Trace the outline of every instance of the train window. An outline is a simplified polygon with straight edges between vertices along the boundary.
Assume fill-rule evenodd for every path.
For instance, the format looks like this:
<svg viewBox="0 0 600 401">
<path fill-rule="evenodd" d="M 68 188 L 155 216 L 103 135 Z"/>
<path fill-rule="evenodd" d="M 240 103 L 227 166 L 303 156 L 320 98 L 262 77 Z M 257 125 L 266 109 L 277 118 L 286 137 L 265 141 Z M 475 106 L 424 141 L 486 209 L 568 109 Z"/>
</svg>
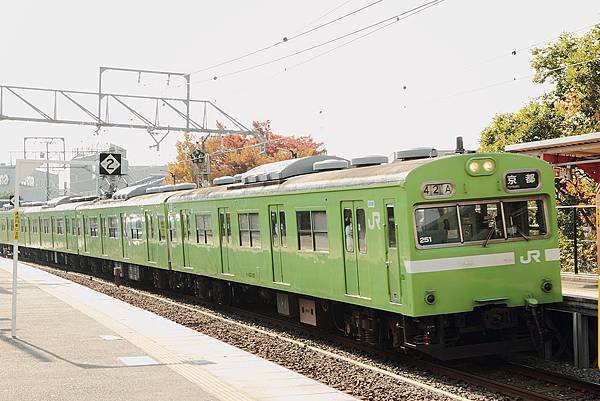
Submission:
<svg viewBox="0 0 600 401">
<path fill-rule="evenodd" d="M 396 238 L 395 222 L 394 207 L 393 205 L 386 205 L 387 233 L 388 231 L 388 248 L 396 248 L 397 245 Z"/>
<path fill-rule="evenodd" d="M 89 219 L 89 228 L 90 236 L 93 237 L 97 237 L 98 235 L 98 220 L 96 217 L 92 217 L 90 218 Z"/>
<path fill-rule="evenodd" d="M 328 237 L 326 213 L 325 211 L 305 211 L 296 213 L 298 224 L 299 249 L 301 250 L 328 251 Z"/>
<path fill-rule="evenodd" d="M 283 247 L 287 247 L 286 223 L 285 212 L 280 210 L 279 215 L 280 233 L 281 239 L 281 243 Z"/>
<path fill-rule="evenodd" d="M 485 245 L 491 240 L 523 239 L 527 241 L 530 237 L 543 236 L 547 235 L 547 225 L 545 219 L 545 212 L 544 201 L 540 199 L 521 199 L 517 200 L 477 203 L 469 203 L 443 207 L 423 208 L 416 209 L 415 213 L 418 241 L 418 245 L 434 245 L 461 242 L 465 243 L 479 241 Z M 456 234 L 456 226 L 457 216 L 460 221 L 460 236 Z"/>
<path fill-rule="evenodd" d="M 296 217 L 297 217 L 298 231 L 298 244 L 299 250 L 314 250 L 313 245 L 310 212 L 308 211 L 304 212 L 297 212 Z"/>
<path fill-rule="evenodd" d="M 500 202 L 484 203 L 460 205 L 459 209 L 462 232 L 464 242 L 479 241 L 487 241 L 495 239 L 500 239 L 504 238 L 504 232 L 502 220 Z"/>
<path fill-rule="evenodd" d="M 356 210 L 356 220 L 358 247 L 359 252 L 364 254 L 367 252 L 366 233 L 366 222 L 365 213 L 364 209 L 360 208 Z"/>
<path fill-rule="evenodd" d="M 61 235 L 64 234 L 64 221 L 62 218 L 58 218 L 57 220 L 56 218 L 56 233 Z"/>
<path fill-rule="evenodd" d="M 189 211 L 181 211 L 182 229 L 182 236 L 185 240 L 189 241 L 191 237 L 191 217 Z"/>
<path fill-rule="evenodd" d="M 543 201 L 541 200 L 524 200 L 522 201 L 503 202 L 506 222 L 506 227 L 508 238 L 517 238 L 522 237 L 527 238 L 530 236 L 542 236 L 547 234 Z"/>
<path fill-rule="evenodd" d="M 343 210 L 344 224 L 344 239 L 346 252 L 350 252 L 350 253 L 354 252 L 354 233 L 352 217 L 352 209 L 346 208 Z"/>
<path fill-rule="evenodd" d="M 313 225 L 313 231 L 315 247 L 316 251 L 328 251 L 328 231 L 326 213 L 325 211 L 315 211 L 311 212 L 311 216 Z"/>
<path fill-rule="evenodd" d="M 279 238 L 279 229 L 277 219 L 277 212 L 272 210 L 270 214 L 271 228 L 272 244 L 276 247 L 278 247 L 280 243 Z"/>
<path fill-rule="evenodd" d="M 160 241 L 164 241 L 166 238 L 166 234 L 165 219 L 164 215 L 157 215 L 158 225 L 159 242 Z"/>
<path fill-rule="evenodd" d="M 219 212 L 220 235 L 221 241 L 224 245 L 225 244 L 231 243 L 231 227 L 230 212 Z"/>
<path fill-rule="evenodd" d="M 213 243 L 213 235 L 211 215 L 209 214 L 197 214 L 196 217 L 196 226 L 197 242 L 201 244 L 212 245 Z"/>
<path fill-rule="evenodd" d="M 275 247 L 287 247 L 286 223 L 284 211 L 279 211 L 279 215 L 276 211 L 271 211 L 271 228 L 272 242 Z M 277 220 L 279 216 L 279 221 Z"/>
<path fill-rule="evenodd" d="M 43 227 L 43 232 L 44 234 L 48 234 L 50 231 L 50 224 L 49 219 L 44 219 L 42 229 Z M 12 224 L 11 225 L 12 227 Z"/>
<path fill-rule="evenodd" d="M 415 213 L 417 232 L 418 245 L 432 245 L 461 242 L 459 231 L 457 209 L 455 206 L 444 207 L 418 208 Z"/>
<path fill-rule="evenodd" d="M 77 235 L 77 229 L 76 220 L 77 219 L 73 218 L 71 220 L 71 234 L 73 235 Z"/>
<path fill-rule="evenodd" d="M 71 232 L 70 224 L 70 220 L 67 216 L 65 219 L 65 232 L 68 234 L 72 233 Z"/>
<path fill-rule="evenodd" d="M 147 212 L 146 214 L 146 218 L 147 232 L 149 233 L 149 237 L 150 239 L 154 239 L 155 237 L 155 231 L 153 215 L 151 213 Z"/>
<path fill-rule="evenodd" d="M 143 238 L 143 222 L 140 216 L 138 215 L 132 215 L 128 217 L 127 222 L 128 227 L 129 225 L 129 230 L 131 233 L 131 239 L 134 239 L 139 240 Z"/>
<path fill-rule="evenodd" d="M 256 247 L 260 248 L 261 246 L 260 234 L 259 217 L 259 213 L 243 213 L 238 215 L 239 228 L 240 238 L 240 246 Z"/>
<path fill-rule="evenodd" d="M 109 216 L 108 219 L 108 237 L 111 238 L 118 238 L 118 221 L 116 216 Z"/>
<path fill-rule="evenodd" d="M 169 233 L 170 241 L 172 242 L 176 241 L 177 237 L 177 229 L 176 231 L 177 224 L 177 220 L 176 215 L 170 213 L 169 218 Z"/>
</svg>

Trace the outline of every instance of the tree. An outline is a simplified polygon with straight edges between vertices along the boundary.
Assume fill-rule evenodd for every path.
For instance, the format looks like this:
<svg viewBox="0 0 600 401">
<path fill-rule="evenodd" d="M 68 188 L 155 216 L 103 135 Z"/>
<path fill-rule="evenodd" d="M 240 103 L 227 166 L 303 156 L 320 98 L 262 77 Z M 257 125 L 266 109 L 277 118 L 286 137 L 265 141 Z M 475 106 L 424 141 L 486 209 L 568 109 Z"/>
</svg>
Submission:
<svg viewBox="0 0 600 401">
<path fill-rule="evenodd" d="M 538 99 L 529 103 L 517 112 L 496 115 L 489 126 L 482 131 L 480 139 L 480 151 L 502 151 L 506 145 L 517 143 L 581 134 L 600 130 L 600 24 L 579 39 L 571 34 L 563 34 L 555 43 L 543 48 L 532 49 L 532 66 L 535 71 L 533 81 L 542 84 L 552 84 L 553 88 Z"/>
<path fill-rule="evenodd" d="M 266 144 L 261 145 L 256 137 L 239 135 L 229 135 L 221 137 L 215 136 L 207 138 L 204 142 L 205 151 L 210 155 L 211 167 L 210 181 L 220 176 L 232 176 L 236 174 L 245 172 L 259 165 L 292 158 L 323 154 L 326 152 L 322 143 L 317 142 L 310 136 L 286 136 L 278 134 L 272 132 L 269 120 L 262 122 L 254 122 L 252 127 L 266 139 Z M 176 143 L 177 154 L 175 162 L 169 164 L 169 174 L 166 179 L 174 177 L 177 182 L 196 182 L 197 178 L 193 166 L 191 153 L 200 146 L 203 138 L 194 133 L 184 133 L 183 138 Z M 261 146 L 265 147 L 265 152 L 261 155 Z"/>
</svg>

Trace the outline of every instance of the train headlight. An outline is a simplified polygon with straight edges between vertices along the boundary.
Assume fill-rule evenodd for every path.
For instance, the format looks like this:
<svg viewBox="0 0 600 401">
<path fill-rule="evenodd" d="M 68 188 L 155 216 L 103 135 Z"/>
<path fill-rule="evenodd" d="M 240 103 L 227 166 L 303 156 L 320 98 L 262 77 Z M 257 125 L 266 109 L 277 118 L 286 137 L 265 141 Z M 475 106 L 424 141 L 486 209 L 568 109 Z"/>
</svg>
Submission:
<svg viewBox="0 0 600 401">
<path fill-rule="evenodd" d="M 468 166 L 469 170 L 474 174 L 478 172 L 480 167 L 478 162 L 476 161 L 471 161 Z"/>
<path fill-rule="evenodd" d="M 466 165 L 466 169 L 469 175 L 474 176 L 483 176 L 492 175 L 496 170 L 496 165 L 495 161 L 491 158 L 487 157 L 482 157 L 478 158 L 472 158 L 468 160 Z"/>
<path fill-rule="evenodd" d="M 491 160 L 487 160 L 483 162 L 483 169 L 487 172 L 492 172 L 495 168 L 494 162 Z"/>
</svg>

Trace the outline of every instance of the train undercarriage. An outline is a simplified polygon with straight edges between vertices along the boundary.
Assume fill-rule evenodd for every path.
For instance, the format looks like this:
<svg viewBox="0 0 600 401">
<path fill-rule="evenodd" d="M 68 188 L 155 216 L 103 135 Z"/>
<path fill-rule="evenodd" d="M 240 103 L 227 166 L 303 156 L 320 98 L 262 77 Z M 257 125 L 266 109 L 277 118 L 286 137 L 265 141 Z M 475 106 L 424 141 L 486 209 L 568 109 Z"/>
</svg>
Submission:
<svg viewBox="0 0 600 401">
<path fill-rule="evenodd" d="M 532 308 L 508 308 L 502 305 L 483 305 L 470 312 L 422 317 L 410 317 L 334 301 L 260 287 L 178 272 L 59 252 L 20 247 L 20 259 L 104 277 L 113 280 L 116 274 L 120 283 L 134 282 L 162 290 L 171 290 L 194 296 L 201 300 L 222 304 L 230 304 L 246 308 L 250 307 L 278 314 L 281 318 L 314 326 L 324 331 L 337 332 L 360 343 L 373 347 L 428 354 L 439 359 L 446 360 L 538 349 L 541 353 L 549 344 L 549 334 L 545 327 L 542 307 Z M 12 245 L 0 245 L 0 255 L 11 256 Z"/>
</svg>

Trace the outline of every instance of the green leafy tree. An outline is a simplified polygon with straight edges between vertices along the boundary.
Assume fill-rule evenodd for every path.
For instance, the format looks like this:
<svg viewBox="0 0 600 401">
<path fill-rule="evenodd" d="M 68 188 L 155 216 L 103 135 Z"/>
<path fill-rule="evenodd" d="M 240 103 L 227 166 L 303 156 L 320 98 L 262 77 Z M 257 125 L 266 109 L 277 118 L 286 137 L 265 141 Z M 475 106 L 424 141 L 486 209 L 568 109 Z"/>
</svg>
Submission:
<svg viewBox="0 0 600 401">
<path fill-rule="evenodd" d="M 532 52 L 532 66 L 535 71 L 533 82 L 552 85 L 552 89 L 538 99 L 529 103 L 516 112 L 496 115 L 489 126 L 482 131 L 480 139 L 480 151 L 502 151 L 506 145 L 517 143 L 554 138 L 592 132 L 600 130 L 600 25 L 596 25 L 590 32 L 579 38 L 569 34 L 564 34 L 554 43 L 542 48 L 535 48 Z"/>
</svg>

